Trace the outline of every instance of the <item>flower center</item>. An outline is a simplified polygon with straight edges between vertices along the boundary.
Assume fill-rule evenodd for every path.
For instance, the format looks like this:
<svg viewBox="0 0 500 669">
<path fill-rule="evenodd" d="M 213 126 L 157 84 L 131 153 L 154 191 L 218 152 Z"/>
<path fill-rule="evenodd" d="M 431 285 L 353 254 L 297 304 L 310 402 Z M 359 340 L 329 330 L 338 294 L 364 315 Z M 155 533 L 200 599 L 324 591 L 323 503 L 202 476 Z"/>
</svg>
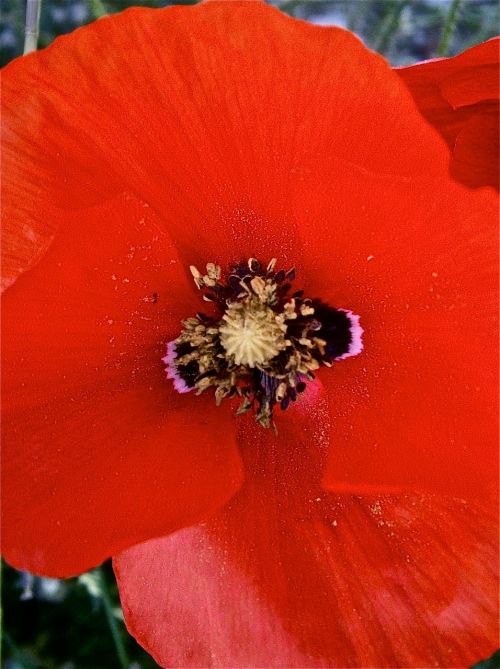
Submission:
<svg viewBox="0 0 500 669">
<path fill-rule="evenodd" d="M 222 279 L 222 268 L 209 262 L 203 275 L 195 266 L 190 268 L 197 286 L 203 293 L 203 300 L 214 303 L 215 315 L 207 315 L 200 312 L 182 322 L 183 329 L 177 339 L 169 343 L 165 358 L 168 378 L 172 379 L 177 390 L 182 393 L 194 390 L 199 394 L 213 387 L 217 406 L 226 397 L 240 397 L 240 404 L 235 414 L 240 415 L 253 408 L 257 422 L 265 428 L 273 426 L 273 412 L 278 404 L 283 411 L 306 389 L 307 381 L 315 380 L 314 371 L 323 366 L 331 367 L 333 362 L 359 353 L 362 349 L 360 319 L 349 310 L 332 307 L 317 299 L 305 298 L 302 290 L 291 292 L 295 269 L 275 271 L 275 258 L 266 267 L 252 257 L 248 262 L 232 266 L 226 279 Z"/>
<path fill-rule="evenodd" d="M 269 307 L 261 302 L 258 298 L 251 297 L 244 302 L 236 302 L 229 304 L 222 320 L 226 322 L 219 329 L 221 343 L 225 350 L 228 358 L 234 361 L 234 364 L 246 366 L 253 368 L 269 363 L 282 350 L 286 348 L 285 334 L 287 329 L 282 319 Z"/>
</svg>

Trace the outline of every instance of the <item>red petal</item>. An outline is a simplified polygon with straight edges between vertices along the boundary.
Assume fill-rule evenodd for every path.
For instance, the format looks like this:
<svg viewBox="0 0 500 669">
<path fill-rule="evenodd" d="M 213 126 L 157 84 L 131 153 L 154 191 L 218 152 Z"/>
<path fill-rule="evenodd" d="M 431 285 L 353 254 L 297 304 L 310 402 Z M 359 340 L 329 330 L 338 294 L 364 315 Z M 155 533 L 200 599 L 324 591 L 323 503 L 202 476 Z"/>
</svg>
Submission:
<svg viewBox="0 0 500 669">
<path fill-rule="evenodd" d="M 499 119 L 498 108 L 484 105 L 483 109 L 469 118 L 456 138 L 453 154 L 452 175 L 460 181 L 461 175 L 468 174 L 468 185 L 475 187 L 487 184 L 497 186 L 499 179 L 499 157 L 498 150 L 499 128 Z"/>
<path fill-rule="evenodd" d="M 197 521 L 229 498 L 240 484 L 240 466 L 230 419 L 224 409 L 217 410 L 211 397 L 179 396 L 166 376 L 162 359 L 168 342 L 178 334 L 181 318 L 193 314 L 201 304 L 153 210 L 125 195 L 100 207 L 73 214 L 65 234 L 60 232 L 44 259 L 5 293 L 3 308 L 3 548 L 6 559 L 16 567 L 43 574 L 67 576 L 87 569 L 125 547 Z"/>
<path fill-rule="evenodd" d="M 405 87 L 382 59 L 366 49 L 356 37 L 342 30 L 315 27 L 289 18 L 263 3 L 233 1 L 159 10 L 134 9 L 99 21 L 57 40 L 51 47 L 11 63 L 4 71 L 4 170 L 9 179 L 5 184 L 4 207 L 7 248 L 3 271 L 10 280 L 39 258 L 55 229 L 67 222 L 68 210 L 94 203 L 125 188 L 153 206 L 178 241 L 186 245 L 185 258 L 187 263 L 223 262 L 250 255 L 296 262 L 295 231 L 298 215 L 289 204 L 297 183 L 308 174 L 325 174 L 322 157 L 334 155 L 374 173 L 413 175 L 443 168 L 446 156 L 416 110 Z"/>
<path fill-rule="evenodd" d="M 239 255 L 278 255 L 300 266 L 306 260 L 319 261 L 331 252 L 330 242 L 302 258 L 295 234 L 296 226 L 310 219 L 305 208 L 293 206 L 292 197 L 300 184 L 321 182 L 321 190 L 313 190 L 322 205 L 323 220 L 330 228 L 344 197 L 358 207 L 358 183 L 348 179 L 347 190 L 341 190 L 346 172 L 370 177 L 371 207 L 388 193 L 413 189 L 412 177 L 428 173 L 437 180 L 448 158 L 416 112 L 404 88 L 381 59 L 367 51 L 356 39 L 341 30 L 317 28 L 287 18 L 267 6 L 246 2 L 212 3 L 193 8 L 174 8 L 163 11 L 135 10 L 101 21 L 58 41 L 53 47 L 12 64 L 6 71 L 6 154 L 15 180 L 7 189 L 6 223 L 22 212 L 13 236 L 20 244 L 11 250 L 11 278 L 38 259 L 53 230 L 71 218 L 71 209 L 99 201 L 124 188 L 140 193 L 161 215 L 161 220 L 182 244 L 190 262 L 233 259 Z M 439 189 L 427 186 L 403 201 L 421 207 Z M 357 237 L 351 233 L 338 239 L 343 252 L 356 247 Z M 357 277 L 360 255 L 354 252 L 350 275 L 339 271 L 338 277 Z M 392 257 L 401 278 L 407 265 L 398 264 L 404 246 L 398 245 Z M 388 239 L 387 221 L 395 220 L 387 208 L 381 231 L 384 240 Z M 363 305 L 359 289 L 343 306 Z M 449 236 L 441 249 L 444 259 L 449 258 Z M 321 225 L 313 218 L 314 229 L 321 233 Z M 398 185 L 382 176 L 394 175 Z M 88 53 L 100 54 L 93 61 Z"/>
<path fill-rule="evenodd" d="M 499 179 L 498 166 L 499 60 L 499 37 L 472 48 L 454 58 L 431 61 L 396 70 L 413 95 L 416 102 L 423 115 L 444 137 L 452 152 L 452 174 L 458 180 L 471 187 L 489 185 L 498 188 Z"/>
<path fill-rule="evenodd" d="M 320 295 L 334 306 L 348 308 L 360 316 L 364 343 L 362 354 L 341 362 L 320 376 L 331 392 L 331 451 L 324 483 L 330 489 L 355 493 L 410 490 L 426 490 L 464 497 L 494 494 L 497 488 L 498 436 L 498 316 L 498 221 L 496 196 L 489 192 L 473 192 L 449 179 L 394 180 L 374 176 L 346 167 L 333 184 L 326 179 L 304 182 L 296 202 L 307 214 L 302 233 L 306 257 L 316 258 L 316 268 L 311 274 L 307 294 Z"/>
<path fill-rule="evenodd" d="M 205 523 L 160 540 L 144 543 L 120 554 L 114 562 L 128 629 L 163 667 L 464 667 L 493 652 L 498 642 L 496 581 L 497 559 L 494 515 L 455 499 L 412 495 L 364 498 L 324 493 L 316 483 L 325 442 L 324 427 L 329 415 L 323 400 L 313 400 L 315 406 L 306 407 L 308 418 L 293 407 L 278 425 L 278 438 L 247 423 L 239 435 L 247 472 L 246 485 L 228 505 Z"/>
</svg>

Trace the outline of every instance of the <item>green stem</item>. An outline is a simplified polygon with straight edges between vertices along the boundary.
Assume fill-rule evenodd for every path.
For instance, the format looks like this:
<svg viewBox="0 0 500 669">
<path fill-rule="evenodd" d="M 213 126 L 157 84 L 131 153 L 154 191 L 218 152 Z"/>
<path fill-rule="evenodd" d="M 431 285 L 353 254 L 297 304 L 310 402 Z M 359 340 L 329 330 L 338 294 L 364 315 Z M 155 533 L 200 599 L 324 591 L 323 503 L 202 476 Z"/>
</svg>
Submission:
<svg viewBox="0 0 500 669">
<path fill-rule="evenodd" d="M 104 571 L 102 567 L 98 567 L 94 572 L 97 576 L 99 581 L 101 599 L 108 624 L 114 643 L 115 647 L 122 669 L 128 669 L 130 664 L 128 656 L 114 612 L 113 605 Z"/>
<path fill-rule="evenodd" d="M 108 13 L 103 1 L 101 0 L 88 0 L 89 9 L 94 19 L 97 19 L 107 15 Z"/>
<path fill-rule="evenodd" d="M 375 50 L 381 54 L 385 53 L 394 35 L 399 26 L 400 18 L 403 9 L 408 4 L 408 0 L 399 0 L 399 2 L 394 2 L 394 3 L 388 15 L 383 23 L 383 28 L 375 46 Z"/>
<path fill-rule="evenodd" d="M 446 56 L 448 52 L 449 44 L 457 19 L 461 0 L 451 0 L 450 7 L 448 11 L 443 29 L 436 51 L 436 56 L 441 57 Z"/>
<path fill-rule="evenodd" d="M 25 36 L 23 53 L 26 54 L 31 52 L 37 50 L 39 33 L 41 8 L 42 0 L 27 0 L 26 5 Z"/>
</svg>

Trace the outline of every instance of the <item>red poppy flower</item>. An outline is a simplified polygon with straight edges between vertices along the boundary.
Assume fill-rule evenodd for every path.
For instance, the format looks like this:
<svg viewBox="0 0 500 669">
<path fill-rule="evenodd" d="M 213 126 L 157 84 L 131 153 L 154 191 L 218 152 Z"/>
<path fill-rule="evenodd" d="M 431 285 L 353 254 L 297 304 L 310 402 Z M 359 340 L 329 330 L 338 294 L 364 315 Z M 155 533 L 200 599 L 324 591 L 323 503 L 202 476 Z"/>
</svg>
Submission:
<svg viewBox="0 0 500 669">
<path fill-rule="evenodd" d="M 496 469 L 496 201 L 490 188 L 471 191 L 448 176 L 449 149 L 418 111 L 401 78 L 348 32 L 298 22 L 259 2 L 213 2 L 193 7 L 127 11 L 61 38 L 50 48 L 11 63 L 4 71 L 5 246 L 3 324 L 4 457 L 3 470 L 3 553 L 13 566 L 52 576 L 72 576 L 113 555 L 129 630 L 162 666 L 370 667 L 463 666 L 491 653 L 498 644 L 495 523 Z M 238 332 L 238 311 L 268 290 L 277 296 L 272 317 L 265 309 L 248 315 L 281 355 L 292 326 L 283 322 L 310 318 L 309 308 L 316 309 L 325 344 L 318 343 L 311 320 L 293 355 L 303 361 L 309 348 L 322 364 L 314 381 L 296 372 L 306 391 L 296 396 L 285 386 L 290 406 L 271 415 L 278 433 L 257 424 L 253 410 L 235 418 L 233 400 L 225 398 L 217 408 L 211 391 L 177 393 L 202 382 L 207 354 L 210 372 L 221 360 L 204 349 L 211 336 L 219 295 L 227 297 L 226 323 Z M 332 357 L 343 358 L 357 335 L 355 313 L 364 331 L 364 351 L 343 361 L 327 360 L 336 328 L 331 312 L 342 313 L 350 335 Z M 247 374 L 220 391 L 237 395 L 262 361 L 246 352 Z M 207 278 L 192 270 L 216 306 L 202 302 L 188 267 L 208 264 Z M 262 374 L 258 410 L 281 392 Z M 278 268 L 296 267 L 295 299 Z M 184 336 L 197 355 L 182 362 Z M 279 258 L 269 278 L 259 262 Z M 234 282 L 242 280 L 249 295 L 238 298 Z M 203 334 L 198 345 L 189 333 L 190 324 Z"/>
<path fill-rule="evenodd" d="M 436 128 L 447 142 L 452 153 L 451 172 L 456 179 L 471 187 L 489 185 L 499 189 L 499 160 L 498 147 L 499 123 L 499 38 L 495 38 L 470 49 L 458 56 L 448 59 L 438 59 L 396 70 L 411 91 L 421 112 Z"/>
</svg>

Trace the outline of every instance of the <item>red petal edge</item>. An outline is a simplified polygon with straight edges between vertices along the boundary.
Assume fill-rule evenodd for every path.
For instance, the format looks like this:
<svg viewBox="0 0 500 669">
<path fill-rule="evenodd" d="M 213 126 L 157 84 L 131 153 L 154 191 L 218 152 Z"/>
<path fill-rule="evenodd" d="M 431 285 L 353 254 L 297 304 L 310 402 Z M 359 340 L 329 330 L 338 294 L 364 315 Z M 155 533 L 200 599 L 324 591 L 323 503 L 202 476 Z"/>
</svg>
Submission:
<svg viewBox="0 0 500 669">
<path fill-rule="evenodd" d="M 411 92 L 422 114 L 438 131 L 448 143 L 452 155 L 451 173 L 457 180 L 470 187 L 491 186 L 498 189 L 499 185 L 499 82 L 500 38 L 495 38 L 469 49 L 455 58 L 439 59 L 396 70 Z"/>
<path fill-rule="evenodd" d="M 162 667 L 463 667 L 491 654 L 498 644 L 497 536 L 494 511 L 447 497 L 411 494 L 361 497 L 326 493 L 317 483 L 329 437 L 324 429 L 329 412 L 325 397 L 308 397 L 307 391 L 299 404 L 278 422 L 279 439 L 248 422 L 240 428 L 239 441 L 248 475 L 243 489 L 222 509 L 205 522 L 166 538 L 145 543 L 117 555 L 114 561 L 127 627 Z"/>
<path fill-rule="evenodd" d="M 199 309 L 200 299 L 160 222 L 150 207 L 126 195 L 98 207 L 75 213 L 37 266 L 20 278 L 3 296 L 3 422 L 2 494 L 3 498 L 2 542 L 5 559 L 14 566 L 44 575 L 67 576 L 82 572 L 128 546 L 197 522 L 226 501 L 241 484 L 241 470 L 229 408 L 216 410 L 212 397 L 181 396 L 175 391 L 162 362 L 167 343 L 178 335 L 181 320 Z"/>
</svg>

